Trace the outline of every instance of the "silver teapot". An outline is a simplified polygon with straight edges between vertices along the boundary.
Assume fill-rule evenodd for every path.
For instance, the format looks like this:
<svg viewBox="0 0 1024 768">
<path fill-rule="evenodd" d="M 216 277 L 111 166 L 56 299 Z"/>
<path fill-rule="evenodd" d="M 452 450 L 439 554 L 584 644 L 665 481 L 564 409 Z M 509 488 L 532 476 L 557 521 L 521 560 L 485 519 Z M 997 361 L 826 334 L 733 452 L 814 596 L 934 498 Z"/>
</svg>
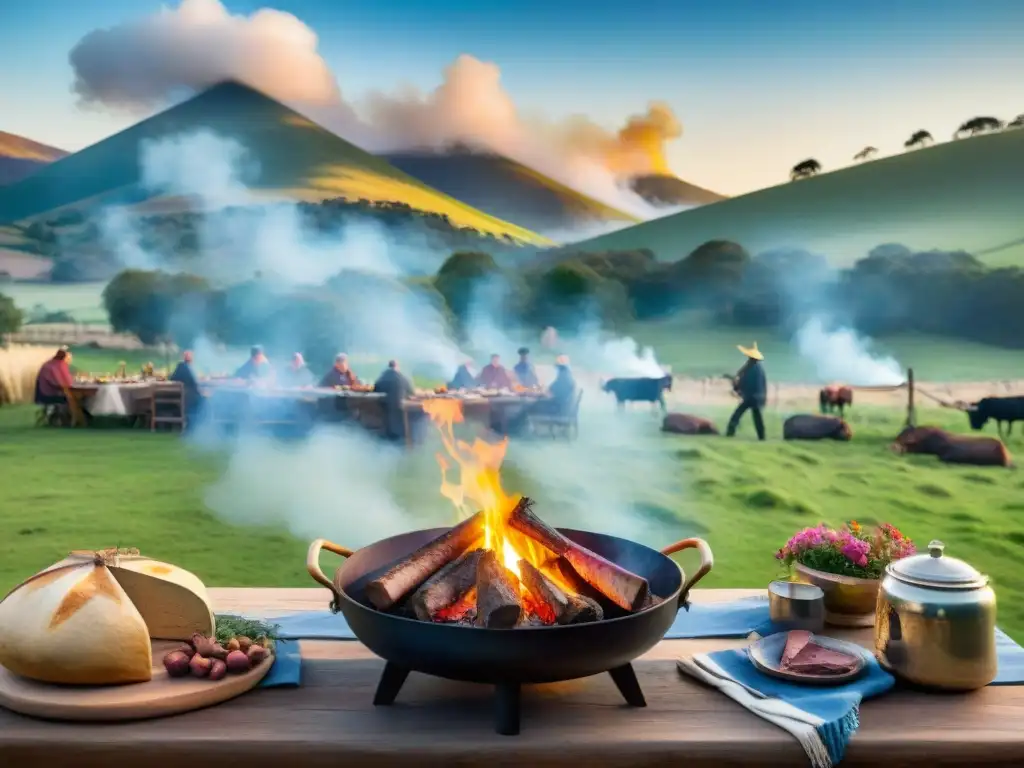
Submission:
<svg viewBox="0 0 1024 768">
<path fill-rule="evenodd" d="M 876 655 L 881 665 L 898 677 L 915 684 L 949 690 L 974 690 L 990 684 L 997 674 L 996 640 L 996 598 L 987 578 L 962 560 L 945 556 L 943 542 L 933 540 L 928 546 L 928 552 L 891 562 L 887 567 L 880 587 L 876 606 L 875 645 Z"/>
</svg>

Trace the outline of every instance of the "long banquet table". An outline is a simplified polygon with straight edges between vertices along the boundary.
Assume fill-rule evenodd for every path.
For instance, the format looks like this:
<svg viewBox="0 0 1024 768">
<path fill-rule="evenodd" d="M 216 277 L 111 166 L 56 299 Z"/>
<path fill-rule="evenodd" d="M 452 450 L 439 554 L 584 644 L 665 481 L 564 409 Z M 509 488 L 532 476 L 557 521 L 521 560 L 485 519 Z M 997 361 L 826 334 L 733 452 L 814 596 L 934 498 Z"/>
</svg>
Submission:
<svg viewBox="0 0 1024 768">
<path fill-rule="evenodd" d="M 161 720 L 102 725 L 48 723 L 0 710 L 0 765 L 95 768 L 121 764 L 160 768 L 221 768 L 228 760 L 252 768 L 351 766 L 622 766 L 710 768 L 724 766 L 806 766 L 806 757 L 791 736 L 755 717 L 729 699 L 677 674 L 673 659 L 692 653 L 742 645 L 740 640 L 703 639 L 663 641 L 634 665 L 649 706 L 643 709 L 627 708 L 607 675 L 523 690 L 522 734 L 512 737 L 495 735 L 492 726 L 492 689 L 412 674 L 391 707 L 374 707 L 371 702 L 383 662 L 355 641 L 302 641 L 303 681 L 300 688 L 259 689 L 218 707 Z M 1024 686 L 1005 686 L 957 696 L 901 690 L 863 704 L 860 731 L 854 736 L 842 765 L 881 768 L 921 766 L 1024 766 Z M 325 608 L 329 597 L 324 589 L 210 589 L 216 611 L 268 616 Z M 694 590 L 694 601 L 730 600 L 760 592 L 755 590 Z M 869 629 L 833 633 L 871 645 Z"/>
</svg>

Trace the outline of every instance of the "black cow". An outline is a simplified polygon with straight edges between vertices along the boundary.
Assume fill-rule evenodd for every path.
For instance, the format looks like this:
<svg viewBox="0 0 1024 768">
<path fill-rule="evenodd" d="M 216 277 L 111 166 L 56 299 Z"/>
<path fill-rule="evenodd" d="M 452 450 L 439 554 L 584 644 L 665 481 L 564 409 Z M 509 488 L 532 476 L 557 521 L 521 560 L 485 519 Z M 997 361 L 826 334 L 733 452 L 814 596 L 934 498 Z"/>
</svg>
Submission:
<svg viewBox="0 0 1024 768">
<path fill-rule="evenodd" d="M 663 393 L 672 389 L 672 375 L 667 375 L 661 378 L 613 378 L 606 381 L 602 386 L 603 391 L 613 393 L 620 408 L 624 407 L 626 402 L 649 402 L 653 404 L 659 404 L 663 411 L 667 411 Z"/>
<path fill-rule="evenodd" d="M 977 431 L 982 429 L 990 419 L 996 421 L 999 435 L 1003 438 L 1003 422 L 1008 423 L 1007 436 L 1012 433 L 1012 426 L 1015 421 L 1024 421 L 1024 397 L 1020 396 L 1013 397 L 987 397 L 964 407 L 968 415 L 971 428 Z"/>
</svg>

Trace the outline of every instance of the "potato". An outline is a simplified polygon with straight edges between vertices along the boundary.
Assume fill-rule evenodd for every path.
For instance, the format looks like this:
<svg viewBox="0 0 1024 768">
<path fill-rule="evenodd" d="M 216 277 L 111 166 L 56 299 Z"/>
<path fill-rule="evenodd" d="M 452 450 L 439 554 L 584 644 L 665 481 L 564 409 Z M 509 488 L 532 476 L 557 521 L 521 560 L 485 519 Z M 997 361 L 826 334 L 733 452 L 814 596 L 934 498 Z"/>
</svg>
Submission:
<svg viewBox="0 0 1024 768">
<path fill-rule="evenodd" d="M 217 659 L 214 659 L 211 664 L 209 675 L 210 680 L 221 680 L 227 673 L 227 666 L 225 661 Z"/>
<path fill-rule="evenodd" d="M 241 674 L 250 670 L 251 666 L 249 657 L 240 650 L 230 652 L 226 660 L 227 670 L 233 674 Z"/>
<path fill-rule="evenodd" d="M 176 678 L 186 676 L 190 670 L 190 657 L 183 652 L 175 650 L 165 655 L 163 659 L 163 663 L 169 676 Z"/>
<path fill-rule="evenodd" d="M 269 654 L 266 648 L 260 645 L 253 644 L 250 648 L 247 655 L 250 663 L 254 667 L 263 661 Z"/>
<path fill-rule="evenodd" d="M 194 677 L 201 678 L 208 676 L 212 667 L 212 661 L 198 653 L 192 657 L 189 663 L 190 671 Z"/>
<path fill-rule="evenodd" d="M 228 652 L 240 650 L 241 648 L 239 639 L 237 637 L 233 637 L 224 646 Z"/>
</svg>

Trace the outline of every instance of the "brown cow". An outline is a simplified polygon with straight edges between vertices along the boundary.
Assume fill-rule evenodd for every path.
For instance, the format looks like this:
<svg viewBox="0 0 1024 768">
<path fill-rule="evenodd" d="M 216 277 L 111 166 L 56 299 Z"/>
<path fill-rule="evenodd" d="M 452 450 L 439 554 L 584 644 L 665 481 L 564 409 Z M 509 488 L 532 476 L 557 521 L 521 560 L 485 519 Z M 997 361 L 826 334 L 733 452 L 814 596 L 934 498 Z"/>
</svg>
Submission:
<svg viewBox="0 0 1024 768">
<path fill-rule="evenodd" d="M 845 408 L 853 405 L 853 391 L 850 386 L 833 384 L 823 387 L 819 393 L 819 398 L 820 410 L 822 414 L 831 413 L 838 410 L 841 419 L 844 417 Z"/>
<path fill-rule="evenodd" d="M 906 427 L 897 437 L 891 447 L 894 452 L 934 455 L 943 463 L 1012 467 L 1012 458 L 1003 443 L 998 438 L 955 435 L 936 427 L 925 426 L 923 427 Z"/>
<path fill-rule="evenodd" d="M 809 414 L 791 416 L 783 424 L 783 436 L 785 440 L 813 440 L 832 439 L 846 441 L 852 439 L 852 431 L 847 423 L 838 417 Z"/>
<path fill-rule="evenodd" d="M 669 413 L 663 419 L 662 431 L 672 433 L 688 435 L 716 435 L 720 434 L 718 430 L 710 420 L 692 415 L 680 413 Z"/>
</svg>

